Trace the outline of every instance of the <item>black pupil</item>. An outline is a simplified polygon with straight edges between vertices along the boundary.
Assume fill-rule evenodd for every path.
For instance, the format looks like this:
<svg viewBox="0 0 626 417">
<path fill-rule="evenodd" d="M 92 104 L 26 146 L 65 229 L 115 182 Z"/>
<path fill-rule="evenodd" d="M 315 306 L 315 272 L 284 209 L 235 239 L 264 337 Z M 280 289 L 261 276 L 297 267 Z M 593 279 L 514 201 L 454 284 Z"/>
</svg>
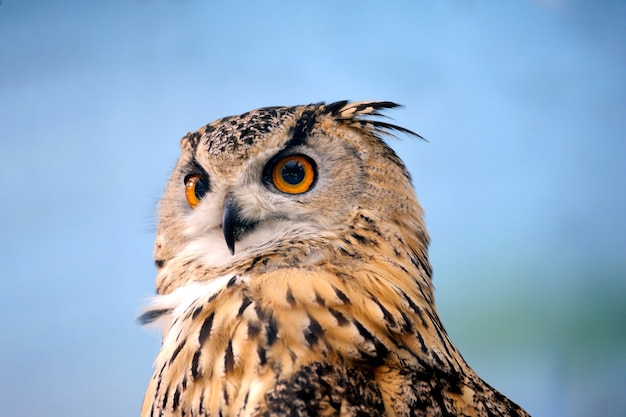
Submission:
<svg viewBox="0 0 626 417">
<path fill-rule="evenodd" d="M 283 180 L 289 184 L 294 185 L 300 184 L 304 180 L 305 174 L 304 168 L 301 163 L 295 160 L 290 160 L 285 163 L 282 168 L 281 173 Z"/>
<path fill-rule="evenodd" d="M 208 190 L 206 184 L 203 179 L 198 179 L 198 180 L 195 185 L 194 192 L 195 196 L 199 199 L 201 199 L 205 195 Z"/>
</svg>

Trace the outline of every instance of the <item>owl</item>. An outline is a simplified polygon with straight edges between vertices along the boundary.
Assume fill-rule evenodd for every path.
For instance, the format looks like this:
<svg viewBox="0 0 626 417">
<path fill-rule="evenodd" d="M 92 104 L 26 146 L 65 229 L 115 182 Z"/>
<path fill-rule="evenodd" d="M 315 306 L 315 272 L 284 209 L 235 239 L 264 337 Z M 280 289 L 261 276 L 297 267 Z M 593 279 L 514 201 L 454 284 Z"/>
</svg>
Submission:
<svg viewBox="0 0 626 417">
<path fill-rule="evenodd" d="M 182 151 L 160 203 L 155 250 L 157 294 L 140 317 L 141 323 L 160 323 L 163 329 L 162 344 L 140 413 L 145 416 L 527 416 L 526 412 L 485 382 L 470 368 L 448 336 L 436 310 L 428 254 L 429 238 L 412 182 L 405 165 L 383 139 L 395 133 L 420 136 L 381 118 L 383 110 L 398 107 L 394 102 L 338 102 L 289 107 L 269 107 L 214 121 L 181 140 Z"/>
</svg>

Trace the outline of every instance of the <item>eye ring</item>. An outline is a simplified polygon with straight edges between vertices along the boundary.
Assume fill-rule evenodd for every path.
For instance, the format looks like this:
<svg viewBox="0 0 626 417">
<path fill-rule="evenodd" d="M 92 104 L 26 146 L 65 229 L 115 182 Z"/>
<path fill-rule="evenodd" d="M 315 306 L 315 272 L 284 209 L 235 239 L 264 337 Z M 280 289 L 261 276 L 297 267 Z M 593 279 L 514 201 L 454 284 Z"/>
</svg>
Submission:
<svg viewBox="0 0 626 417">
<path fill-rule="evenodd" d="M 208 190 L 208 187 L 203 176 L 199 174 L 191 174 L 186 176 L 184 180 L 185 186 L 185 196 L 190 207 L 194 208 L 199 205 L 200 201 L 204 196 Z"/>
<path fill-rule="evenodd" d="M 271 180 L 273 185 L 281 192 L 288 194 L 301 194 L 310 190 L 314 185 L 317 175 L 315 163 L 309 157 L 299 154 L 293 154 L 281 158 L 273 164 L 271 171 Z"/>
</svg>

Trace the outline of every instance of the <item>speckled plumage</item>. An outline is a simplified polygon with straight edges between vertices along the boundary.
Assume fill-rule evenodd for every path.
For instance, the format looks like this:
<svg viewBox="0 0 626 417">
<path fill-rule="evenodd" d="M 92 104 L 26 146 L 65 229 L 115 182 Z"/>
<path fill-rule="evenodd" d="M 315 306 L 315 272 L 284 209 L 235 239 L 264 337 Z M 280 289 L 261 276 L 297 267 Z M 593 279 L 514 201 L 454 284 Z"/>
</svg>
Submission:
<svg viewBox="0 0 626 417">
<path fill-rule="evenodd" d="M 389 102 L 338 103 L 266 108 L 219 120 L 187 135 L 181 142 L 182 153 L 161 203 L 155 251 L 158 295 L 140 318 L 144 322 L 163 322 L 163 342 L 141 412 L 145 416 L 527 416 L 523 410 L 479 378 L 463 359 L 446 334 L 435 307 L 427 249 L 429 238 L 423 222 L 423 214 L 404 164 L 382 139 L 383 134 L 409 131 L 381 120 L 379 111 L 397 106 Z M 296 194 L 282 193 L 265 173 L 284 155 L 304 155 L 314 162 L 316 178 L 309 191 Z M 190 175 L 199 175 L 204 180 L 200 202 L 194 206 L 185 200 L 185 184 Z"/>
</svg>

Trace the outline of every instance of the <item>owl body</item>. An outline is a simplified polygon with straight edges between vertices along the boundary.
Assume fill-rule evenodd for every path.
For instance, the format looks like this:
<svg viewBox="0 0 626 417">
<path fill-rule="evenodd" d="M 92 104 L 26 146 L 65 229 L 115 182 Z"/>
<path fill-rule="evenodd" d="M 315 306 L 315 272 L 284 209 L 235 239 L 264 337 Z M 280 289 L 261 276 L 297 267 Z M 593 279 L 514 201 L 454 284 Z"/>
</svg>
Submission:
<svg viewBox="0 0 626 417">
<path fill-rule="evenodd" d="M 397 106 L 389 102 L 338 103 L 266 108 L 214 122 L 182 139 L 182 153 L 162 199 L 155 248 L 157 295 L 140 319 L 145 323 L 161 321 L 164 331 L 162 346 L 142 407 L 142 416 L 423 416 L 456 415 L 473 416 L 526 415 L 524 411 L 480 379 L 469 367 L 446 334 L 435 307 L 427 249 L 429 240 L 422 212 L 404 164 L 381 137 L 394 131 L 414 133 L 376 118 L 381 110 Z"/>
</svg>

